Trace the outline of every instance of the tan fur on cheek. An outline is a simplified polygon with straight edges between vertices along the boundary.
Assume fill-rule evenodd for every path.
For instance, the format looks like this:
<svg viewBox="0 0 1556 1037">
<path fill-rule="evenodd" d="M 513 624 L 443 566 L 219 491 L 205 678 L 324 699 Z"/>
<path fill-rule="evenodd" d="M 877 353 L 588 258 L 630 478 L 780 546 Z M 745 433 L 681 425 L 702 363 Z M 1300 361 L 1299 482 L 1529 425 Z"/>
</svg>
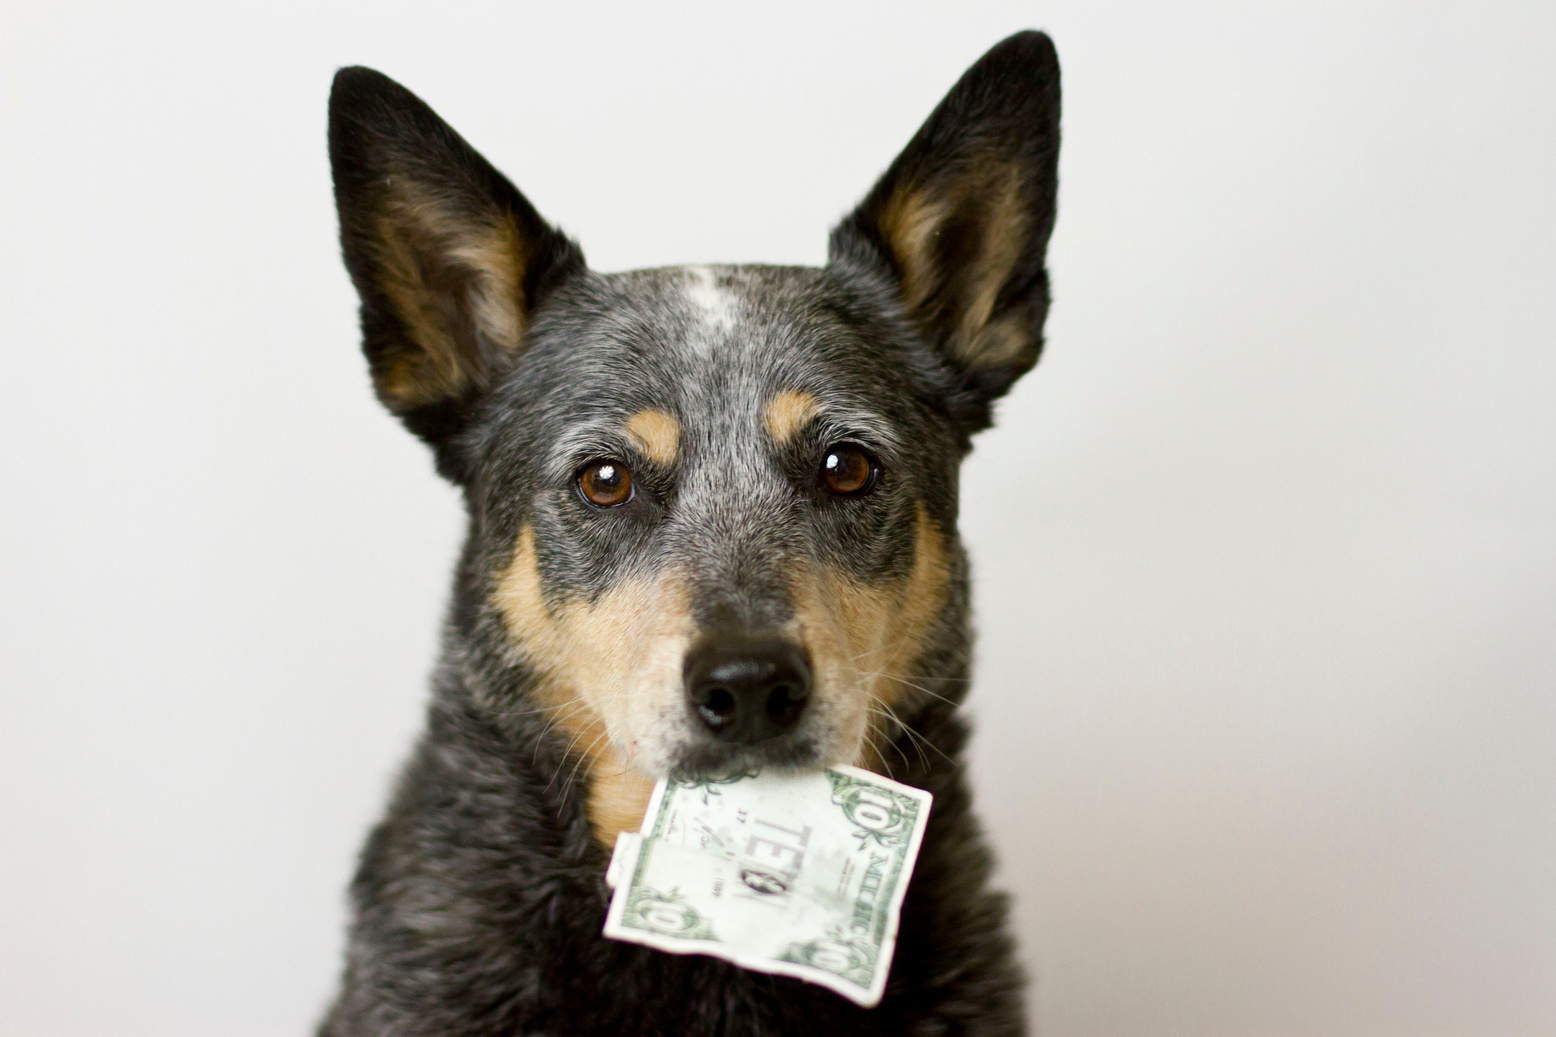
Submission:
<svg viewBox="0 0 1556 1037">
<path fill-rule="evenodd" d="M 592 831 L 597 841 L 608 850 L 613 848 L 618 834 L 624 831 L 637 832 L 640 827 L 655 785 L 617 760 L 614 752 L 607 749 L 609 760 L 602 760 L 592 776 L 588 806 Z"/>
<path fill-rule="evenodd" d="M 764 410 L 764 422 L 771 437 L 780 446 L 785 445 L 816 416 L 820 408 L 819 401 L 812 394 L 796 391 L 785 391 L 774 396 L 767 404 Z"/>
<path fill-rule="evenodd" d="M 661 410 L 649 409 L 634 414 L 625 424 L 625 429 L 636 445 L 646 456 L 660 465 L 669 466 L 675 461 L 678 453 L 680 434 L 680 425 L 673 416 Z"/>
<path fill-rule="evenodd" d="M 637 828 L 654 782 L 636 771 L 632 748 L 654 736 L 653 724 L 670 701 L 679 701 L 680 675 L 677 664 L 690 637 L 689 597 L 683 581 L 670 572 L 654 580 L 629 581 L 611 589 L 592 604 L 583 601 L 547 602 L 539 573 L 533 527 L 523 527 L 511 562 L 499 579 L 492 597 L 520 654 L 535 668 L 534 694 L 537 704 L 552 711 L 555 722 L 585 759 L 580 768 L 590 782 L 588 810 L 595 837 L 608 849 L 619 831 Z"/>
<path fill-rule="evenodd" d="M 831 569 L 806 572 L 796 583 L 796 615 L 820 677 L 818 691 L 834 721 L 839 761 L 872 765 L 868 739 L 874 716 L 899 702 L 914 678 L 910 670 L 924 651 L 923 640 L 943 606 L 950 571 L 942 534 L 920 504 L 917 512 L 914 566 L 906 579 L 879 585 L 862 584 Z"/>
</svg>

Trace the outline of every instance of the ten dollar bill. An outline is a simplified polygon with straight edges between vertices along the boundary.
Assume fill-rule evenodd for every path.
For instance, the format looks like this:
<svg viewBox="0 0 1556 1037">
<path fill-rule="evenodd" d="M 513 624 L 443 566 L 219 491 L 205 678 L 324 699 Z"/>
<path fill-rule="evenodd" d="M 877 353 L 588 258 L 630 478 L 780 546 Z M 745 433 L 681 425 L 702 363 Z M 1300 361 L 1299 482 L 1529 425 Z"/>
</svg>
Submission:
<svg viewBox="0 0 1556 1037">
<path fill-rule="evenodd" d="M 868 1008 L 880 1002 L 894 949 L 900 909 L 933 800 L 930 794 L 858 768 L 837 765 L 818 773 L 749 775 L 698 783 L 661 780 L 656 787 L 639 834 L 621 834 L 606 877 L 615 890 L 604 928 L 605 936 L 676 953 L 706 953 L 758 971 L 790 976 L 821 984 Z"/>
</svg>

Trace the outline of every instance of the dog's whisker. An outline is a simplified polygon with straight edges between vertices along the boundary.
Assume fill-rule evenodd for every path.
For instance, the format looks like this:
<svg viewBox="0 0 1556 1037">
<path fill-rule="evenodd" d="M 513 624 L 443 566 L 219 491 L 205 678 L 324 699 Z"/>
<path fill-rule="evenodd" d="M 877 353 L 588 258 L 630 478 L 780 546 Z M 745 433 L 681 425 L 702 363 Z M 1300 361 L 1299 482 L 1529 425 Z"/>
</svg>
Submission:
<svg viewBox="0 0 1556 1037">
<path fill-rule="evenodd" d="M 879 758 L 881 754 L 879 741 L 883 740 L 902 757 L 904 768 L 911 768 L 911 763 L 902 747 L 882 729 L 880 725 L 874 722 L 875 718 L 892 719 L 877 707 L 872 707 L 872 720 L 867 729 L 867 737 L 873 752 Z"/>
<path fill-rule="evenodd" d="M 564 749 L 563 753 L 564 761 L 571 753 L 583 736 L 584 732 L 580 731 L 571 738 Z M 554 772 L 551 779 L 545 787 L 545 791 L 549 792 L 555 782 L 557 777 L 560 773 L 560 768 L 558 771 Z"/>
<path fill-rule="evenodd" d="M 607 737 L 607 733 L 602 731 L 594 738 L 578 757 L 569 772 L 562 789 L 562 797 L 568 797 L 574 785 L 574 781 L 580 767 L 586 760 L 590 761 L 590 767 L 585 770 L 585 780 L 587 781 L 592 771 L 594 756 L 594 751 L 601 741 Z"/>
<path fill-rule="evenodd" d="M 903 733 L 914 747 L 920 758 L 920 762 L 927 771 L 931 762 L 924 750 L 926 746 L 939 752 L 938 747 L 936 747 L 899 717 L 891 707 L 887 706 L 887 712 L 889 717 L 896 722 Z"/>
<path fill-rule="evenodd" d="M 883 678 L 897 682 L 925 695 L 943 702 L 954 707 L 959 705 L 957 702 L 932 690 L 914 678 L 925 680 L 939 680 L 952 678 L 941 678 L 930 675 L 911 675 L 897 674 L 885 671 L 865 670 L 855 666 L 848 666 L 862 682 L 877 678 Z"/>
<path fill-rule="evenodd" d="M 493 711 L 491 715 L 503 717 L 513 717 L 555 712 L 560 709 L 584 702 L 582 696 L 575 696 L 571 698 L 555 704 L 547 704 L 524 710 L 503 710 Z"/>
<path fill-rule="evenodd" d="M 902 676 L 882 673 L 877 675 L 904 685 L 914 691 L 954 707 L 959 704 L 955 701 L 934 691 L 920 683 Z"/>
<path fill-rule="evenodd" d="M 883 710 L 886 717 L 896 723 L 905 736 L 914 744 L 922 756 L 924 746 L 932 750 L 948 763 L 954 763 L 953 759 L 930 740 L 901 719 L 892 707 L 884 703 L 876 703 L 878 707 Z M 923 762 L 928 765 L 927 756 Z"/>
<path fill-rule="evenodd" d="M 929 674 L 901 673 L 883 670 L 869 672 L 895 679 L 906 681 L 930 681 L 963 684 L 971 684 L 970 678 L 953 677 Z"/>
<path fill-rule="evenodd" d="M 536 764 L 540 747 L 545 743 L 547 735 L 559 724 L 576 715 L 588 707 L 588 703 L 580 695 L 560 705 L 573 704 L 572 708 L 562 712 L 556 712 L 542 728 L 535 741 L 535 746 L 532 752 L 531 765 Z"/>
<path fill-rule="evenodd" d="M 911 762 L 897 739 L 881 731 L 882 735 L 887 738 L 888 743 L 897 751 L 902 758 L 905 767 L 911 768 Z M 900 719 L 886 709 L 882 708 L 877 710 L 876 715 L 880 718 L 894 723 L 900 728 L 907 729 Z M 921 764 L 927 765 L 927 758 L 920 747 L 909 737 L 908 742 L 915 750 L 918 755 Z"/>
<path fill-rule="evenodd" d="M 848 663 L 852 665 L 865 656 L 872 654 L 877 654 L 885 658 L 894 658 L 903 647 L 910 642 L 918 639 L 919 634 L 910 630 L 905 630 L 894 638 L 878 645 L 868 646 L 849 658 Z"/>
</svg>

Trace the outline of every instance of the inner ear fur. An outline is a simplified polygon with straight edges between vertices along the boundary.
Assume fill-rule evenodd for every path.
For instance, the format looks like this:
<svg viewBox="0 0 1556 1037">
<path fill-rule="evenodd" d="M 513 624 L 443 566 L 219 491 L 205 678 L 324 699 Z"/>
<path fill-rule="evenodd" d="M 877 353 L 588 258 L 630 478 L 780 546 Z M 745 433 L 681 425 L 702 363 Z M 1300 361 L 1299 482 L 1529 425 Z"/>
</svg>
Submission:
<svg viewBox="0 0 1556 1037">
<path fill-rule="evenodd" d="M 1046 34 L 1030 31 L 1013 35 L 994 47 L 964 74 L 859 206 L 832 232 L 829 260 L 834 266 L 866 265 L 889 276 L 909 317 L 918 325 L 963 387 L 973 424 L 987 424 L 989 404 L 1035 363 L 1042 349 L 1042 329 L 1050 298 L 1044 256 L 1055 218 L 1060 104 L 1059 69 L 1055 49 Z"/>
<path fill-rule="evenodd" d="M 527 323 L 536 305 L 553 285 L 585 265 L 578 246 L 545 222 L 519 191 L 417 97 L 386 76 L 366 68 L 344 68 L 336 74 L 330 98 L 329 143 L 345 263 L 360 296 L 363 346 L 380 401 L 439 451 L 440 465 L 449 473 L 448 441 L 466 421 L 470 407 L 522 350 Z"/>
</svg>

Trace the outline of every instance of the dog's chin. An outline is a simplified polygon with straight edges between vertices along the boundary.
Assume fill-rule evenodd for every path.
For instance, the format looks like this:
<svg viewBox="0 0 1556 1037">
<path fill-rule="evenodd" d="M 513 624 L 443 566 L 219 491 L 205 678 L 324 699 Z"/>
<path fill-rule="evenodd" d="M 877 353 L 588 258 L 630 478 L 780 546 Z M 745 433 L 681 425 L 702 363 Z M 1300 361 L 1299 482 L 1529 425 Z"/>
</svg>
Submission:
<svg viewBox="0 0 1556 1037">
<path fill-rule="evenodd" d="M 669 778 L 684 781 L 717 780 L 767 771 L 798 772 L 818 770 L 833 761 L 829 749 L 813 736 L 795 734 L 752 745 L 734 745 L 709 738 L 699 738 L 680 747 L 669 769 Z"/>
</svg>

